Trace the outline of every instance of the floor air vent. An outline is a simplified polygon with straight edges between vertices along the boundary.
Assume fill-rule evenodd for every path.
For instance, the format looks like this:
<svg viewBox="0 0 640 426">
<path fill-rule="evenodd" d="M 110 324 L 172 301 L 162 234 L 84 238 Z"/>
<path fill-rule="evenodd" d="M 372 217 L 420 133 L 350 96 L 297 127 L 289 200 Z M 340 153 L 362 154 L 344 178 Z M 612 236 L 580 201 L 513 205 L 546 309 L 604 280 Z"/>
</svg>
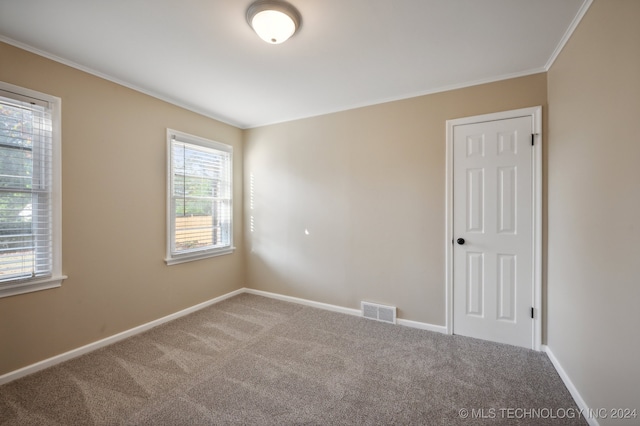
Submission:
<svg viewBox="0 0 640 426">
<path fill-rule="evenodd" d="M 362 301 L 361 305 L 363 316 L 366 318 L 389 323 L 396 324 L 396 306 L 391 306 L 383 305 Z"/>
</svg>

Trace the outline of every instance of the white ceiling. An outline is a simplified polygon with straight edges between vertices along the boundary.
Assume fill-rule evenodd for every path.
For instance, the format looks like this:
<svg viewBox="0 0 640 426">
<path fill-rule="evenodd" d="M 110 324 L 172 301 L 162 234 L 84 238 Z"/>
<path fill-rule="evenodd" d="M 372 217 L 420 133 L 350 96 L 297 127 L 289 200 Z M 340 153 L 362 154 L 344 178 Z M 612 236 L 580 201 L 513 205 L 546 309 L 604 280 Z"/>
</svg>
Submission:
<svg viewBox="0 0 640 426">
<path fill-rule="evenodd" d="M 246 22 L 245 13 L 252 0 L 0 0 L 0 40 L 38 53 L 239 127 L 246 128 L 317 115 L 516 76 L 546 71 L 571 32 L 590 4 L 590 0 L 288 0 L 301 12 L 303 23 L 298 33 L 282 45 L 270 45 L 259 39 Z"/>
</svg>

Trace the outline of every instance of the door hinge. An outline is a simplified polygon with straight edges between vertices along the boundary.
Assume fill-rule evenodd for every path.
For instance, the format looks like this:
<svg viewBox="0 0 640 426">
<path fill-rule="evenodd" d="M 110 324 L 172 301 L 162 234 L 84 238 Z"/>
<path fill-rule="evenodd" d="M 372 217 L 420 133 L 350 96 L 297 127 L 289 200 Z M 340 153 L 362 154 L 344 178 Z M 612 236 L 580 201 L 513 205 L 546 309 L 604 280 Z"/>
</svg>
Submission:
<svg viewBox="0 0 640 426">
<path fill-rule="evenodd" d="M 532 133 L 531 136 L 531 146 L 534 146 L 535 134 Z"/>
<path fill-rule="evenodd" d="M 535 308 L 531 307 L 531 317 L 533 320 L 534 316 L 534 309 Z"/>
</svg>

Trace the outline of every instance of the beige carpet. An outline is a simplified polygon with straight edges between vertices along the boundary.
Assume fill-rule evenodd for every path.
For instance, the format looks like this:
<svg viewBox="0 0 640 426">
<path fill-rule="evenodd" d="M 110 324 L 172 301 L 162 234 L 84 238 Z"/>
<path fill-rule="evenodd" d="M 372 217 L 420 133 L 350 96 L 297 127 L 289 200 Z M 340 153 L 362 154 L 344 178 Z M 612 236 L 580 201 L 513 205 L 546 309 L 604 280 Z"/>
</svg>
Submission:
<svg viewBox="0 0 640 426">
<path fill-rule="evenodd" d="M 60 425 L 121 424 L 142 425 L 307 424 L 311 425 L 344 424 L 363 425 L 414 424 L 437 425 L 512 424 L 551 425 L 586 424 L 585 420 L 561 418 L 565 409 L 578 409 L 545 354 L 523 349 L 456 336 L 451 336 L 386 324 L 252 295 L 243 294 L 132 338 L 0 387 L 0 425 Z M 459 414 L 463 409 L 469 410 L 469 419 Z"/>
</svg>

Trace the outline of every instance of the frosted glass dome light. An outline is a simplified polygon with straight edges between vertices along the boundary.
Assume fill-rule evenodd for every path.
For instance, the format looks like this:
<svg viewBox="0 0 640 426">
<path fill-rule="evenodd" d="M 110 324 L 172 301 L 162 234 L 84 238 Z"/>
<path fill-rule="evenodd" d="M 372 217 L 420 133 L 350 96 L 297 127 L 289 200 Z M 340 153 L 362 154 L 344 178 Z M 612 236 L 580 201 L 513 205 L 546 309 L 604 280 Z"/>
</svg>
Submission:
<svg viewBox="0 0 640 426">
<path fill-rule="evenodd" d="M 261 39 L 270 44 L 278 44 L 282 43 L 291 37 L 297 30 L 300 24 L 300 16 L 297 10 L 291 5 L 283 1 L 275 0 L 262 0 L 254 3 L 248 8 L 246 17 L 249 24 Z"/>
</svg>

